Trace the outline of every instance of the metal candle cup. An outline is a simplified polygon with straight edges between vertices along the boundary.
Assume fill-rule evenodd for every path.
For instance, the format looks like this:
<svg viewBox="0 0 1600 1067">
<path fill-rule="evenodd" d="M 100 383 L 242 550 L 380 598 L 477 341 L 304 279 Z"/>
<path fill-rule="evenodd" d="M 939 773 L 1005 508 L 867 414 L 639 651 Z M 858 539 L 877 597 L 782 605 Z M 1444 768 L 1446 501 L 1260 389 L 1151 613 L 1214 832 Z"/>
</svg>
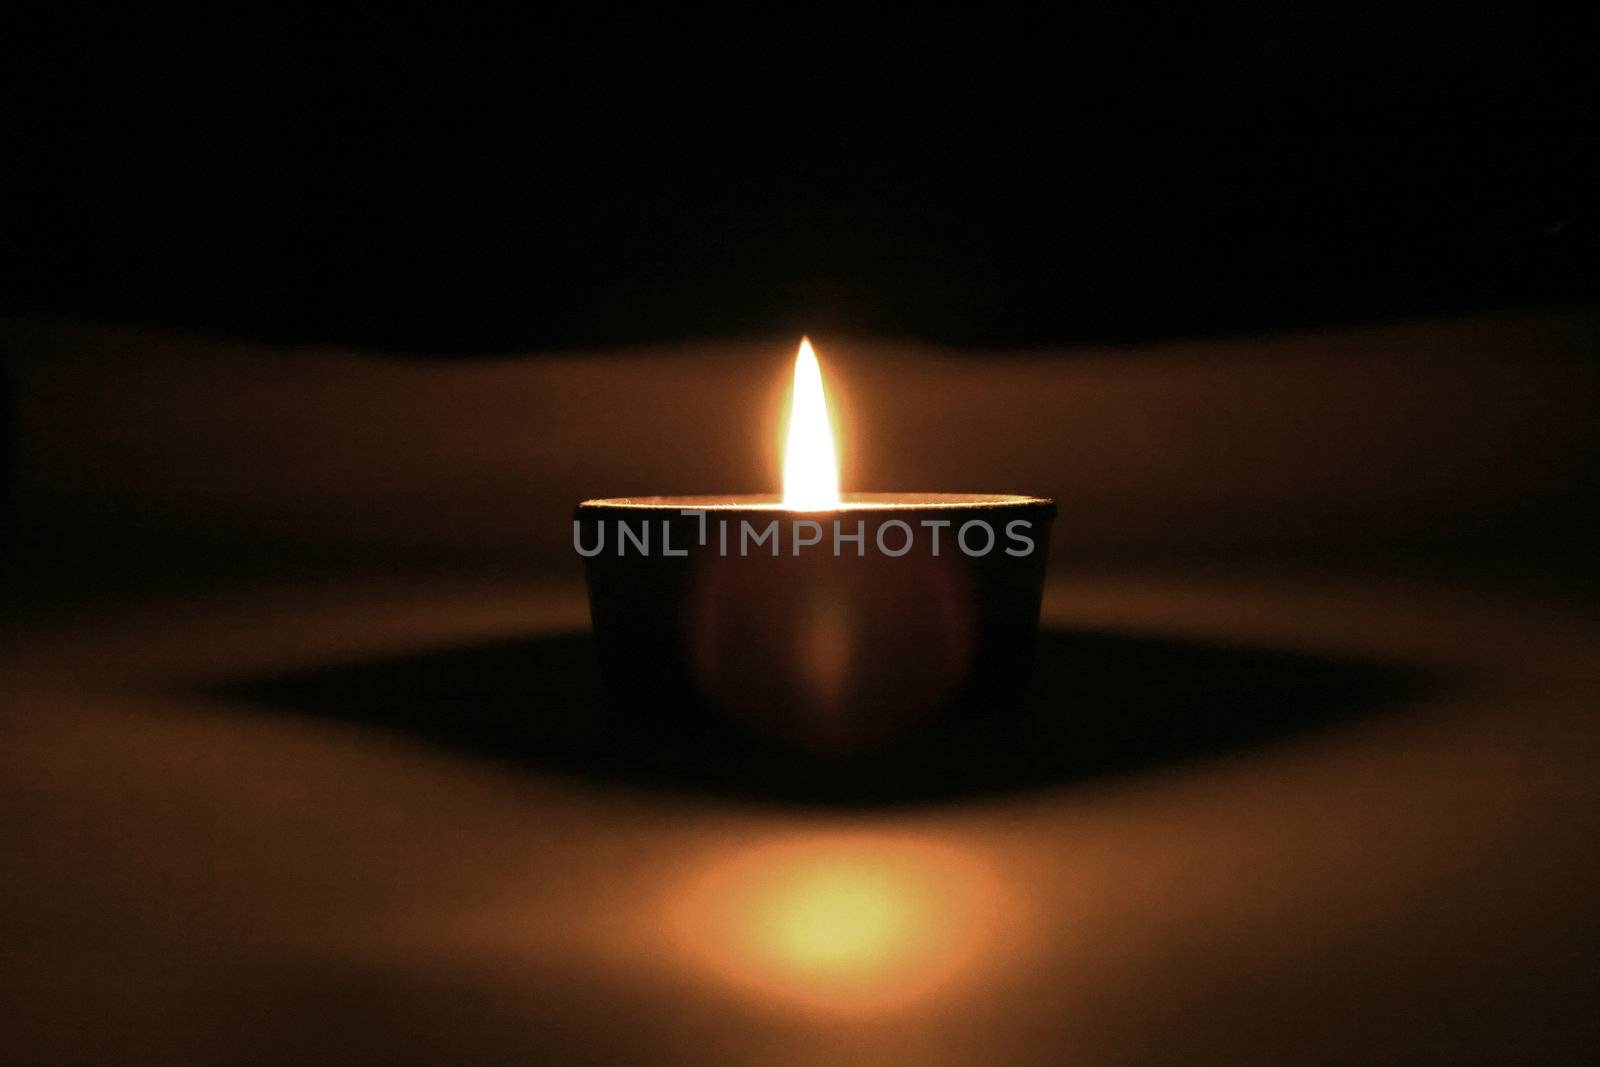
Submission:
<svg viewBox="0 0 1600 1067">
<path fill-rule="evenodd" d="M 890 744 L 924 725 L 949 717 L 1001 716 L 1016 705 L 1028 682 L 1055 504 L 1039 497 L 978 494 L 847 494 L 839 508 L 811 513 L 786 509 L 773 497 L 641 497 L 586 501 L 576 508 L 575 543 L 585 557 L 591 615 L 604 680 L 611 697 L 634 713 L 744 732 L 818 754 L 846 756 Z"/>
</svg>

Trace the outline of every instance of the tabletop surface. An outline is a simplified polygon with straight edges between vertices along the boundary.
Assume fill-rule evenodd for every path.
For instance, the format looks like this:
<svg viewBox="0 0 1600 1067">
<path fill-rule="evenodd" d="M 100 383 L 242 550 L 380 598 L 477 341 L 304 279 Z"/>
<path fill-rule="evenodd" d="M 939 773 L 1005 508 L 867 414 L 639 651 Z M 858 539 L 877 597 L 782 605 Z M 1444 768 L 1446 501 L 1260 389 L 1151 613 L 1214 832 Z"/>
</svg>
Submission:
<svg viewBox="0 0 1600 1067">
<path fill-rule="evenodd" d="M 849 488 L 1029 491 L 1059 502 L 1036 672 L 1017 734 L 939 737 L 883 780 L 776 774 L 761 760 L 717 759 L 667 734 L 641 745 L 600 701 L 570 520 L 576 501 L 606 494 L 772 491 L 776 405 L 795 339 L 450 363 L 97 329 L 0 324 L 14 458 L 0 623 L 0 1027 L 9 1063 L 912 1063 L 1587 1062 L 1598 1044 L 1600 747 L 1593 540 L 1599 323 L 1590 315 L 1551 314 L 1102 349 L 983 354 L 814 337 L 840 405 L 845 483 Z"/>
<path fill-rule="evenodd" d="M 530 723 L 598 707 L 580 589 L 514 575 L 302 576 L 194 591 L 124 595 L 11 630 L 0 661 L 6 679 L 0 997 L 16 1062 L 281 1062 L 294 1058 L 442 1062 L 1233 1062 L 1290 1056 L 1385 1061 L 1574 1058 L 1594 1037 L 1597 748 L 1592 722 L 1597 628 L 1573 600 L 1400 573 L 1248 573 L 1146 568 L 1060 575 L 1048 591 L 1034 707 L 1070 723 L 1112 716 L 1110 750 L 1161 715 L 1250 716 L 1251 730 L 1213 729 L 1132 762 L 1047 752 L 1023 778 L 901 804 L 809 804 L 732 786 L 638 775 L 590 746 L 544 760 L 525 743 L 466 744 L 452 723 L 498 692 Z"/>
</svg>

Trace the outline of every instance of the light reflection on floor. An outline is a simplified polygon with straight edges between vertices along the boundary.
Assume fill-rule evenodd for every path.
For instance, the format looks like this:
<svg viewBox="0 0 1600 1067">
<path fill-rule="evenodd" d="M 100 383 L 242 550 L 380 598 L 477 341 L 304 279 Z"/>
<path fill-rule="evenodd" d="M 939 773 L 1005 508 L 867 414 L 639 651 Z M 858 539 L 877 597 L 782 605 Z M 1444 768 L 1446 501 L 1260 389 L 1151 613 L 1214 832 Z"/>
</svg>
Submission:
<svg viewBox="0 0 1600 1067">
<path fill-rule="evenodd" d="M 966 850 L 913 837 L 854 833 L 814 833 L 755 846 L 712 864 L 678 889 L 668 906 L 680 946 L 695 964 L 746 993 L 830 1011 L 877 1012 L 909 1006 L 945 989 L 991 940 L 1004 905 L 998 882 L 984 862 Z"/>
</svg>

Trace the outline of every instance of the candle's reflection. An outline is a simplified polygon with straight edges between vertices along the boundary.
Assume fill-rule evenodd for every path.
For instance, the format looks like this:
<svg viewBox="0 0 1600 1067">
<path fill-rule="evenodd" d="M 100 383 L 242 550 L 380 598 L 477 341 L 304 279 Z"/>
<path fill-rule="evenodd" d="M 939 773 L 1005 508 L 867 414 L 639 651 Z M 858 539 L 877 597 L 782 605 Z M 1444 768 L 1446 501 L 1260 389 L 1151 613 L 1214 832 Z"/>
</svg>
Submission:
<svg viewBox="0 0 1600 1067">
<path fill-rule="evenodd" d="M 685 887 L 672 904 L 674 925 L 684 949 L 698 965 L 746 992 L 832 1011 L 883 1011 L 908 1006 L 935 994 L 966 970 L 989 939 L 1003 905 L 996 881 L 981 861 L 961 850 L 912 838 L 859 834 L 817 834 L 759 846 L 711 865 Z"/>
<path fill-rule="evenodd" d="M 687 594 L 688 653 L 696 687 L 728 719 L 746 729 L 815 752 L 846 756 L 896 739 L 948 706 L 967 670 L 978 638 L 969 574 L 949 557 L 884 559 L 878 556 L 722 557 L 699 571 Z"/>
</svg>

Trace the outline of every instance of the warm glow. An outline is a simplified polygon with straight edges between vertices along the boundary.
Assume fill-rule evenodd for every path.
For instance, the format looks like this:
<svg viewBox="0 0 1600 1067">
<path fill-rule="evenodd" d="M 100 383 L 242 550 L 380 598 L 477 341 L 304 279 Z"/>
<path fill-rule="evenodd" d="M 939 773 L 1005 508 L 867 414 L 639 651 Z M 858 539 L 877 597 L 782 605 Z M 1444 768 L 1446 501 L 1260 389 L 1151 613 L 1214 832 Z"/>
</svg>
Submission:
<svg viewBox="0 0 1600 1067">
<path fill-rule="evenodd" d="M 915 942 L 928 936 L 927 921 L 892 870 L 845 860 L 823 861 L 794 872 L 791 882 L 775 891 L 768 904 L 769 919 L 766 948 L 776 959 L 796 972 L 827 981 L 847 981 L 890 968 L 915 948 Z"/>
<path fill-rule="evenodd" d="M 803 511 L 829 510 L 840 506 L 837 459 L 819 365 L 808 338 L 801 340 L 795 364 L 784 457 L 783 504 L 787 509 Z"/>
<path fill-rule="evenodd" d="M 919 1002 L 972 968 L 992 923 L 996 892 L 984 868 L 968 855 L 942 846 L 896 838 L 825 834 L 760 847 L 715 865 L 678 900 L 678 928 L 692 954 L 718 974 L 750 990 L 834 1011 L 882 1011 Z"/>
</svg>

